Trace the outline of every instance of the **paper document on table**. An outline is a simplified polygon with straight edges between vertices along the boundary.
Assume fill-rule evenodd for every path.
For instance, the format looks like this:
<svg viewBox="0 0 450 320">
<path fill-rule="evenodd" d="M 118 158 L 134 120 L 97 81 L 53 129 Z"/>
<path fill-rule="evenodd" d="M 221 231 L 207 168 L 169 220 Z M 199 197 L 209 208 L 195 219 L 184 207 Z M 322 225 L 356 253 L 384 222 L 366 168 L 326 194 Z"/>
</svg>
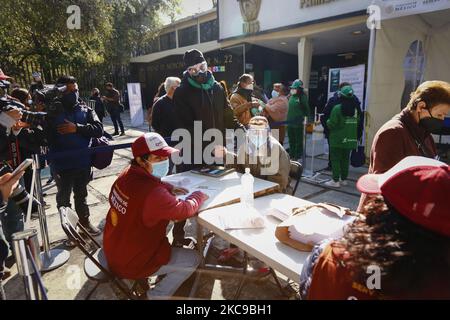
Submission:
<svg viewBox="0 0 450 320">
<path fill-rule="evenodd" d="M 357 217 L 349 215 L 346 215 L 341 218 L 323 208 L 318 207 L 314 207 L 301 214 L 293 216 L 282 223 L 278 226 L 287 226 L 289 231 L 290 238 L 304 244 L 316 244 L 328 238 L 338 238 L 343 237 L 345 226 L 354 221 Z"/>
<path fill-rule="evenodd" d="M 270 205 L 271 206 L 264 211 L 264 215 L 270 215 L 276 218 L 281 221 L 284 221 L 293 215 L 293 211 L 294 209 L 292 206 L 291 202 L 285 200 L 279 199 L 281 200 L 275 200 L 271 201 Z M 303 208 L 301 207 L 295 207 L 296 209 L 299 208 Z"/>
<path fill-rule="evenodd" d="M 178 187 L 185 188 L 189 190 L 194 189 L 194 187 L 205 182 L 207 180 L 201 178 L 188 176 L 190 177 L 176 176 L 170 176 L 162 178 L 162 181 L 171 184 L 176 187 Z"/>
<path fill-rule="evenodd" d="M 258 213 L 255 209 L 247 208 L 244 210 L 237 210 L 218 217 L 222 226 L 225 230 L 234 229 L 259 229 L 265 227 L 265 221 L 263 216 Z"/>
</svg>

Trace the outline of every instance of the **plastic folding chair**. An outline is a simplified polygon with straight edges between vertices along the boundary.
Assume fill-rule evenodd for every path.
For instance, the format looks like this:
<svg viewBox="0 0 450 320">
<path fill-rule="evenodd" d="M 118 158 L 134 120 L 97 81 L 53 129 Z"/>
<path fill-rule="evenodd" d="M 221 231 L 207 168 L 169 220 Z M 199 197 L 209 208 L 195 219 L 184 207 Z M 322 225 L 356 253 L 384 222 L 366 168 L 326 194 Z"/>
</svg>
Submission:
<svg viewBox="0 0 450 320">
<path fill-rule="evenodd" d="M 109 271 L 102 247 L 85 229 L 79 222 L 77 214 L 71 208 L 61 207 L 59 210 L 62 228 L 68 237 L 86 256 L 84 263 L 84 271 L 88 279 L 96 282 L 95 286 L 86 297 L 87 301 L 102 283 L 110 283 L 113 289 L 117 288 L 116 295 L 122 298 L 134 300 L 144 299 L 147 288 L 143 282 L 147 280 L 139 280 L 135 281 L 130 288 L 120 279 Z"/>
</svg>

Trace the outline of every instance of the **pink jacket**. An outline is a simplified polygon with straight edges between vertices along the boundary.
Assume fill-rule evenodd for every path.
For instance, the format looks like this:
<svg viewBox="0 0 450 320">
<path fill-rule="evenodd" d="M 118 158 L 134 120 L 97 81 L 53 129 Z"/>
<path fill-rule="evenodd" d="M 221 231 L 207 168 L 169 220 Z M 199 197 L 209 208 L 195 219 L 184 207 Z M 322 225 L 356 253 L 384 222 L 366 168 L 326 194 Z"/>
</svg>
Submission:
<svg viewBox="0 0 450 320">
<path fill-rule="evenodd" d="M 266 106 L 265 110 L 274 121 L 278 122 L 282 121 L 286 121 L 287 117 L 288 109 L 288 100 L 286 96 L 281 96 L 274 98 L 270 99 L 266 105 Z"/>
</svg>

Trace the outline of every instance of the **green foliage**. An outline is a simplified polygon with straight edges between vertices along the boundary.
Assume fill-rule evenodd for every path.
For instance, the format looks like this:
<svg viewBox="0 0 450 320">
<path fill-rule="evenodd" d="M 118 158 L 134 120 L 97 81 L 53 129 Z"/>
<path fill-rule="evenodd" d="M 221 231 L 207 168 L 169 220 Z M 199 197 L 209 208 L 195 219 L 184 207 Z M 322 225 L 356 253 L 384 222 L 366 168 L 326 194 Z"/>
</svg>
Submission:
<svg viewBox="0 0 450 320">
<path fill-rule="evenodd" d="M 156 36 L 161 28 L 160 15 L 175 13 L 179 5 L 179 0 L 2 0 L 0 6 L 0 65 L 13 75 L 21 73 L 22 62 L 32 62 L 40 66 L 46 78 L 51 78 L 50 70 L 54 70 L 60 67 L 71 66 L 99 66 L 105 65 L 112 66 L 127 64 L 133 52 L 137 52 L 148 41 Z M 78 5 L 81 10 L 81 30 L 70 30 L 67 26 L 67 21 L 70 15 L 66 11 L 69 5 Z"/>
</svg>

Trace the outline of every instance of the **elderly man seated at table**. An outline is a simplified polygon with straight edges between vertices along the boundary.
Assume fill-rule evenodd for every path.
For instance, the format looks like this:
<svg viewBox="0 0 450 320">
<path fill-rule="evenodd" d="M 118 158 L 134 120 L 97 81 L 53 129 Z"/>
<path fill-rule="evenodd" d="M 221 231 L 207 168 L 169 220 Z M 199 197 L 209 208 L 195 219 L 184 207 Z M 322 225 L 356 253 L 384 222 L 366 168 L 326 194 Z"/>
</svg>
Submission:
<svg viewBox="0 0 450 320">
<path fill-rule="evenodd" d="M 147 292 L 148 298 L 167 298 L 173 295 L 182 284 L 196 269 L 200 262 L 200 257 L 196 251 L 188 249 L 171 247 L 166 236 L 166 230 L 170 220 L 182 220 L 192 217 L 197 214 L 199 208 L 208 197 L 202 192 L 194 192 L 184 200 L 177 200 L 176 195 L 187 191 L 162 182 L 161 178 L 167 175 L 169 166 L 168 156 L 179 150 L 170 147 L 158 133 L 146 133 L 135 141 L 132 145 L 133 159 L 130 166 L 123 171 L 113 185 L 109 196 L 110 208 L 107 216 L 103 239 L 105 256 L 111 271 L 120 278 L 136 280 L 145 279 L 151 276 L 166 275 L 163 279 L 157 283 L 155 287 Z"/>
<path fill-rule="evenodd" d="M 246 168 L 250 168 L 251 174 L 256 177 L 276 183 L 280 186 L 280 191 L 288 194 L 292 193 L 289 174 L 290 170 L 290 158 L 288 154 L 281 144 L 271 135 L 268 121 L 265 117 L 258 116 L 251 118 L 246 136 L 245 143 L 239 147 L 237 155 L 227 150 L 227 148 L 222 146 L 216 146 L 214 151 L 215 157 L 224 159 L 225 167 L 234 167 L 239 172 L 244 173 Z M 221 263 L 229 260 L 239 252 L 239 249 L 232 245 L 230 248 L 222 251 L 218 259 Z"/>
<path fill-rule="evenodd" d="M 281 144 L 272 136 L 268 121 L 265 117 L 257 116 L 251 119 L 249 123 L 249 128 L 246 134 L 245 143 L 239 147 L 237 155 L 228 150 L 222 146 L 216 146 L 214 151 L 217 158 L 224 158 L 225 167 L 234 167 L 239 172 L 244 173 L 246 168 L 250 168 L 251 174 L 256 177 L 270 181 L 279 184 L 281 192 L 289 194 L 292 192 L 289 175 L 290 169 L 290 158 L 288 154 Z"/>
</svg>

